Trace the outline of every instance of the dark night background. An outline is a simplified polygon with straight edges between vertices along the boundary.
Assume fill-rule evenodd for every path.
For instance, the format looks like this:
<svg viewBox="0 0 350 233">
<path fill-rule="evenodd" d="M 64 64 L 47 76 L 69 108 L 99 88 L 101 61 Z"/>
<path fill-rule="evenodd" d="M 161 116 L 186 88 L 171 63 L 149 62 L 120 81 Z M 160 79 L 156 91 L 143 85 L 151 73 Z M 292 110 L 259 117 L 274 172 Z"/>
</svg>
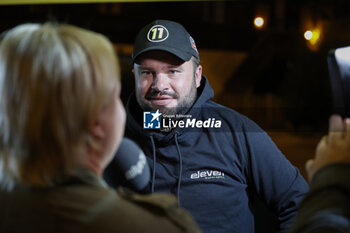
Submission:
<svg viewBox="0 0 350 233">
<path fill-rule="evenodd" d="M 230 72 L 216 85 L 220 91 L 216 90 L 215 100 L 225 105 L 232 107 L 249 116 L 267 130 L 310 133 L 315 132 L 325 132 L 328 117 L 332 109 L 332 101 L 330 93 L 326 56 L 330 49 L 349 44 L 349 31 L 348 26 L 350 5 L 349 1 L 321 1 L 268 0 L 252 1 L 239 0 L 231 1 L 162 2 L 77 4 L 18 5 L 0 6 L 0 32 L 19 24 L 27 22 L 43 22 L 49 20 L 73 24 L 105 34 L 116 44 L 121 60 L 124 84 L 123 99 L 125 100 L 133 84 L 128 61 L 130 53 L 130 48 L 139 29 L 156 18 L 175 20 L 183 24 L 195 39 L 199 50 L 239 53 L 241 58 L 234 55 L 234 59 L 238 59 L 240 65 L 233 68 L 228 65 L 225 70 Z M 311 48 L 303 37 L 304 30 L 317 27 L 321 29 L 321 37 L 317 45 Z M 259 30 L 254 28 L 253 20 L 256 15 L 264 16 L 266 24 Z M 211 61 L 212 56 L 208 55 L 206 61 L 210 64 L 221 61 Z M 207 76 L 214 85 L 219 78 Z M 220 77 L 220 70 L 212 71 Z M 203 73 L 206 74 L 206 66 Z"/>
</svg>

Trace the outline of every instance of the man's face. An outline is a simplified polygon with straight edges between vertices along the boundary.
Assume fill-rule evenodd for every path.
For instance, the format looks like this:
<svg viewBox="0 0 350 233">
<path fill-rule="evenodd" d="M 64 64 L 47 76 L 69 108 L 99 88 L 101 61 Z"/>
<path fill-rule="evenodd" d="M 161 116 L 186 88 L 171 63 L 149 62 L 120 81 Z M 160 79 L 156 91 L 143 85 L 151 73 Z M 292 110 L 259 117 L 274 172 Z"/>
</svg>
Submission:
<svg viewBox="0 0 350 233">
<path fill-rule="evenodd" d="M 202 73 L 202 67 L 199 65 L 195 71 L 194 68 L 192 58 L 190 61 L 184 62 L 175 56 L 167 52 L 161 51 L 151 51 L 141 55 L 140 56 L 134 66 L 134 70 L 136 89 L 136 98 L 143 110 L 155 110 L 159 109 L 163 114 L 169 114 L 184 113 L 183 111 L 192 106 L 196 98 L 197 90 L 196 88 L 199 87 Z"/>
</svg>

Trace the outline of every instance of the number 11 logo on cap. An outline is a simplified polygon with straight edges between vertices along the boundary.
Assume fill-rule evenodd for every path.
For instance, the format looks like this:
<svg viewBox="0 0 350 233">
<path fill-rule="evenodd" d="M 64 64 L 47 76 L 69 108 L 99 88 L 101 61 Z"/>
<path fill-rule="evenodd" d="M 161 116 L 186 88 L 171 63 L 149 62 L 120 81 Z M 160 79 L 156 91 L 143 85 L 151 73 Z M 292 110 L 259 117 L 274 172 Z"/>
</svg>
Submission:
<svg viewBox="0 0 350 233">
<path fill-rule="evenodd" d="M 161 42 L 167 39 L 169 35 L 168 29 L 161 25 L 155 25 L 149 30 L 147 35 L 147 39 L 152 42 Z"/>
</svg>

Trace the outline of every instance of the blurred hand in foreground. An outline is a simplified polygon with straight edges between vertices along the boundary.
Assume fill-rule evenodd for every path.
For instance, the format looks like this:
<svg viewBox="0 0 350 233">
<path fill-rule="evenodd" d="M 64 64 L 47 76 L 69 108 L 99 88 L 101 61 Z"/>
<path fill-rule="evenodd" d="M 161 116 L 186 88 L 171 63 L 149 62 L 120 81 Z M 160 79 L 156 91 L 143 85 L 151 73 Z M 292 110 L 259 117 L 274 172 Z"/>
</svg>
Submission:
<svg viewBox="0 0 350 233">
<path fill-rule="evenodd" d="M 350 163 L 350 121 L 349 117 L 344 120 L 338 115 L 331 115 L 329 122 L 329 130 L 328 135 L 324 136 L 318 144 L 316 151 L 315 158 L 307 161 L 306 165 L 306 169 L 308 176 L 309 181 L 311 182 L 315 173 L 320 169 L 325 166 L 329 164 L 336 163 Z"/>
</svg>

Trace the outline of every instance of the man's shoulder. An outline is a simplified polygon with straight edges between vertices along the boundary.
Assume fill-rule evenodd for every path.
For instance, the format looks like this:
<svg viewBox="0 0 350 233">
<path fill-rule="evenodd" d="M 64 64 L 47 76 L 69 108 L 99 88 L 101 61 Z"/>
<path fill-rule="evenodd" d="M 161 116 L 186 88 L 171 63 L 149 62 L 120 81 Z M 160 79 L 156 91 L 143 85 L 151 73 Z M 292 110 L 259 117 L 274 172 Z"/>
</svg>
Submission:
<svg viewBox="0 0 350 233">
<path fill-rule="evenodd" d="M 247 117 L 233 109 L 215 102 L 211 100 L 208 101 L 202 105 L 202 111 L 205 112 L 215 112 L 224 113 L 231 117 L 234 116 L 238 118 L 247 119 L 248 119 Z"/>
<path fill-rule="evenodd" d="M 206 103 L 202 105 L 202 115 L 206 117 L 215 117 L 216 119 L 224 121 L 223 123 L 230 125 L 232 127 L 236 127 L 254 130 L 261 130 L 259 126 L 252 120 L 248 117 L 242 114 L 237 111 L 226 106 L 222 105 L 210 100 L 206 102 Z"/>
</svg>

